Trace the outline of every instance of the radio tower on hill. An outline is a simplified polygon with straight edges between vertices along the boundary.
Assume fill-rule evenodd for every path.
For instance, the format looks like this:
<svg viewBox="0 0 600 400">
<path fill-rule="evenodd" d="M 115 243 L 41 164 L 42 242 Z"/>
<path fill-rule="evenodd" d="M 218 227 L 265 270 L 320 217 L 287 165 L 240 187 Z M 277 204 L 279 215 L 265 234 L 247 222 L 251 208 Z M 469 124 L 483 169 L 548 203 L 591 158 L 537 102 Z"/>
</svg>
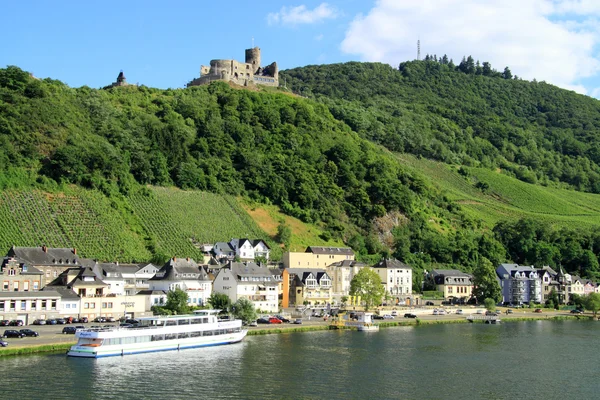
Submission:
<svg viewBox="0 0 600 400">
<path fill-rule="evenodd" d="M 417 44 L 417 60 L 420 60 L 420 39 L 418 39 Z"/>
</svg>

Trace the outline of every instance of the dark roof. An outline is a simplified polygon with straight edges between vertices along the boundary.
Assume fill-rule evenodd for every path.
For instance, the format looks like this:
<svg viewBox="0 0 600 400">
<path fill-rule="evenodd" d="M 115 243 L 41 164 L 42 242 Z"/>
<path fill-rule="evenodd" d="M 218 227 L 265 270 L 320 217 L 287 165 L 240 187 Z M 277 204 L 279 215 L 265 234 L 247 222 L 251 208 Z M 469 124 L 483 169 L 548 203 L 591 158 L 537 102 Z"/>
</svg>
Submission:
<svg viewBox="0 0 600 400">
<path fill-rule="evenodd" d="M 147 289 L 149 290 L 142 290 L 137 293 L 137 295 L 166 295 L 166 293 L 165 291 L 157 290 L 151 290 Z"/>
<path fill-rule="evenodd" d="M 24 261 L 30 265 L 35 266 L 77 266 L 81 265 L 77 254 L 76 249 L 66 248 L 49 248 L 45 246 L 37 247 L 17 247 L 13 246 L 8 252 L 8 256 L 12 256 Z"/>
<path fill-rule="evenodd" d="M 21 292 L 10 291 L 6 292 L 0 292 L 0 298 L 8 299 L 9 298 L 39 298 L 41 297 L 50 298 L 54 297 L 59 298 L 62 296 L 57 291 L 53 289 L 49 289 L 49 290 Z"/>
<path fill-rule="evenodd" d="M 300 268 L 288 268 L 288 273 L 296 275 L 297 280 L 303 285 L 304 285 L 307 278 L 311 273 L 320 283 L 321 278 L 325 275 L 330 278 L 324 269 L 308 268 L 304 269 Z"/>
<path fill-rule="evenodd" d="M 399 269 L 412 269 L 412 267 L 396 259 L 383 259 L 372 267 L 373 268 Z"/>
<path fill-rule="evenodd" d="M 43 272 L 36 268 L 27 264 L 27 263 L 15 257 L 4 257 L 1 266 L 2 264 L 2 270 L 4 270 L 5 265 L 10 261 L 16 261 L 21 269 L 20 275 L 41 275 L 44 273 Z"/>
<path fill-rule="evenodd" d="M 72 290 L 64 286 L 60 286 L 56 285 L 57 286 L 47 286 L 41 290 L 43 291 L 47 291 L 51 292 L 54 291 L 58 293 L 63 300 L 72 299 L 72 300 L 81 298 Z"/>
<path fill-rule="evenodd" d="M 230 265 L 231 271 L 238 281 L 239 281 L 241 277 L 254 277 L 258 278 L 263 281 L 270 282 L 273 275 L 269 269 L 252 262 L 243 263 L 239 262 L 231 262 Z"/>
<path fill-rule="evenodd" d="M 172 258 L 161 268 L 151 280 L 179 280 L 183 279 L 204 281 L 209 280 L 208 275 L 204 268 L 199 266 L 192 258 Z"/>
<path fill-rule="evenodd" d="M 304 252 L 309 252 L 315 254 L 319 254 L 340 255 L 354 255 L 353 249 L 346 247 L 329 247 L 313 246 L 309 246 Z"/>
<path fill-rule="evenodd" d="M 343 260 L 331 264 L 328 266 L 341 267 L 363 267 L 367 265 L 365 263 L 354 260 Z"/>
</svg>

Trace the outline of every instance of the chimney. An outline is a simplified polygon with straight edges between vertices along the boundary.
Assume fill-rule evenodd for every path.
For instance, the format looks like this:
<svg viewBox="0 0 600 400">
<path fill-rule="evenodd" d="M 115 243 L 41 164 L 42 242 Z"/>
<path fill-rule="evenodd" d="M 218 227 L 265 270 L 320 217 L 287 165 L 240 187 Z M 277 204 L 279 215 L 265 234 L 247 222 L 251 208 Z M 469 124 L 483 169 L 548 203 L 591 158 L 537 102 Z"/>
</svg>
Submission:
<svg viewBox="0 0 600 400">
<path fill-rule="evenodd" d="M 189 262 L 190 260 L 190 258 L 188 257 L 186 257 L 186 261 Z"/>
<path fill-rule="evenodd" d="M 173 261 L 176 262 L 177 260 L 177 258 L 175 257 L 173 257 Z"/>
<path fill-rule="evenodd" d="M 75 248 L 73 248 L 73 252 L 76 256 L 77 254 L 77 249 Z"/>
<path fill-rule="evenodd" d="M 42 247 L 43 252 L 47 253 L 47 248 L 44 244 Z"/>
</svg>

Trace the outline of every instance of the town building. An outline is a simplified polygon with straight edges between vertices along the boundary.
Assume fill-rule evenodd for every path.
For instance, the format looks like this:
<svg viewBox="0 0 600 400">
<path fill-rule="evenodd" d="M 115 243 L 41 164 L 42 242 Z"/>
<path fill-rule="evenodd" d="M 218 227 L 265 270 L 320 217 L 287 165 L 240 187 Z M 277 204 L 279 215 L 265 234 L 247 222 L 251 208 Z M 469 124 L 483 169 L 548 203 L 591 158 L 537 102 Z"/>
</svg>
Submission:
<svg viewBox="0 0 600 400">
<path fill-rule="evenodd" d="M 263 312 L 276 313 L 279 309 L 279 283 L 268 268 L 264 267 L 252 262 L 230 262 L 229 264 L 218 271 L 213 282 L 213 292 L 226 294 L 230 298 L 232 302 L 236 302 L 239 298 L 244 298 L 252 302 L 256 310 Z"/>
<path fill-rule="evenodd" d="M 59 317 L 61 305 L 61 295 L 56 291 L 34 291 L 4 292 L 0 292 L 0 320 L 22 320 L 25 325 L 31 324 L 37 319 L 43 319 Z"/>
<path fill-rule="evenodd" d="M 282 275 L 283 283 L 282 307 L 285 308 L 306 305 L 312 306 L 317 305 L 326 305 L 331 304 L 332 298 L 332 282 L 330 277 L 324 269 L 308 268 L 310 269 L 290 268 L 285 268 Z"/>
<path fill-rule="evenodd" d="M 286 252 L 283 254 L 282 261 L 284 268 L 301 268 L 299 269 L 314 268 L 323 269 L 334 263 L 346 260 L 355 260 L 355 255 L 351 248 L 345 247 L 334 247 L 310 246 L 303 252 Z"/>
<path fill-rule="evenodd" d="M 343 260 L 328 265 L 325 269 L 332 281 L 332 295 L 334 303 L 342 303 L 342 298 L 350 295 L 350 285 L 353 278 L 362 268 L 366 267 L 366 264 L 353 260 Z"/>
<path fill-rule="evenodd" d="M 134 295 L 143 290 L 148 290 L 150 286 L 149 281 L 158 272 L 159 268 L 151 263 L 141 263 L 139 264 L 119 264 L 120 273 L 125 282 L 124 285 L 124 294 L 129 296 Z"/>
<path fill-rule="evenodd" d="M 17 292 L 21 291 L 25 292 L 32 291 L 37 291 L 41 288 L 40 284 L 43 273 L 35 267 L 29 266 L 24 262 L 14 257 L 4 257 L 0 269 L 0 274 L 2 277 L 2 286 L 0 290 L 4 292 L 10 291 Z"/>
<path fill-rule="evenodd" d="M 28 267 L 32 267 L 42 272 L 41 280 L 38 287 L 42 288 L 49 284 L 59 276 L 64 271 L 71 268 L 78 268 L 82 266 L 84 261 L 90 262 L 91 260 L 80 259 L 75 248 L 50 248 L 46 246 L 36 247 L 18 247 L 12 246 L 6 257 L 14 258 L 23 263 Z"/>
<path fill-rule="evenodd" d="M 520 266 L 516 264 L 500 264 L 496 271 L 499 278 L 502 292 L 502 302 L 506 304 L 518 305 L 542 302 L 542 279 L 537 269 L 532 266 Z"/>
<path fill-rule="evenodd" d="M 212 292 L 212 283 L 205 269 L 201 267 L 192 258 L 175 258 L 169 260 L 149 281 L 150 291 L 162 291 L 166 292 L 178 289 L 185 291 L 188 295 L 188 302 L 193 306 L 204 306 Z"/>
<path fill-rule="evenodd" d="M 398 260 L 385 258 L 371 267 L 379 274 L 382 284 L 385 288 L 387 298 L 392 297 L 394 304 L 413 304 L 412 293 L 412 267 Z"/>
<path fill-rule="evenodd" d="M 257 258 L 262 258 L 268 261 L 270 253 L 270 247 L 261 239 L 256 239 L 252 240 L 244 238 L 240 239 L 233 239 L 228 243 L 234 251 L 236 256 L 242 261 L 249 261 L 254 260 Z"/>
<path fill-rule="evenodd" d="M 107 292 L 106 294 L 123 295 L 125 294 L 125 280 L 122 275 L 120 267 L 118 263 L 100 263 L 96 262 L 92 268 L 92 270 L 96 276 L 100 278 L 107 286 Z"/>
<path fill-rule="evenodd" d="M 436 291 L 442 292 L 445 300 L 452 303 L 461 304 L 467 303 L 472 296 L 473 286 L 473 276 L 458 270 L 451 270 L 433 269 L 427 276 L 427 284 L 434 287 Z"/>
</svg>

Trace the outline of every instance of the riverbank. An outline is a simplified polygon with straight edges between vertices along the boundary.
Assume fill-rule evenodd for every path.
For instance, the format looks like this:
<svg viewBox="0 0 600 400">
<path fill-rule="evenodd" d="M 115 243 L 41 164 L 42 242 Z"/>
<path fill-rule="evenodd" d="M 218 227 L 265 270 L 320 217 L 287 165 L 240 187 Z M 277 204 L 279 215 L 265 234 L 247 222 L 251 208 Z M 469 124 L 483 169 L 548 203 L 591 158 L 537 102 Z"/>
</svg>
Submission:
<svg viewBox="0 0 600 400">
<path fill-rule="evenodd" d="M 74 337 L 48 332 L 48 334 L 36 338 L 14 339 L 9 341 L 9 347 L 0 348 L 0 356 L 7 356 L 59 352 L 66 352 L 75 342 Z M 269 325 L 250 328 L 248 332 L 248 336 L 292 333 L 330 330 L 330 322 L 319 319 L 307 320 L 303 325 Z M 382 328 L 409 326 L 421 326 L 443 324 L 460 324 L 469 323 L 465 315 L 459 315 L 453 314 L 441 317 L 424 314 L 415 319 L 405 319 L 380 321 L 378 325 Z M 509 314 L 500 316 L 503 323 L 539 320 L 582 320 L 587 321 L 594 318 L 590 315 L 573 315 L 557 312 L 549 312 L 542 314 L 524 312 L 523 314 Z M 44 331 L 51 327 L 43 327 Z"/>
</svg>

